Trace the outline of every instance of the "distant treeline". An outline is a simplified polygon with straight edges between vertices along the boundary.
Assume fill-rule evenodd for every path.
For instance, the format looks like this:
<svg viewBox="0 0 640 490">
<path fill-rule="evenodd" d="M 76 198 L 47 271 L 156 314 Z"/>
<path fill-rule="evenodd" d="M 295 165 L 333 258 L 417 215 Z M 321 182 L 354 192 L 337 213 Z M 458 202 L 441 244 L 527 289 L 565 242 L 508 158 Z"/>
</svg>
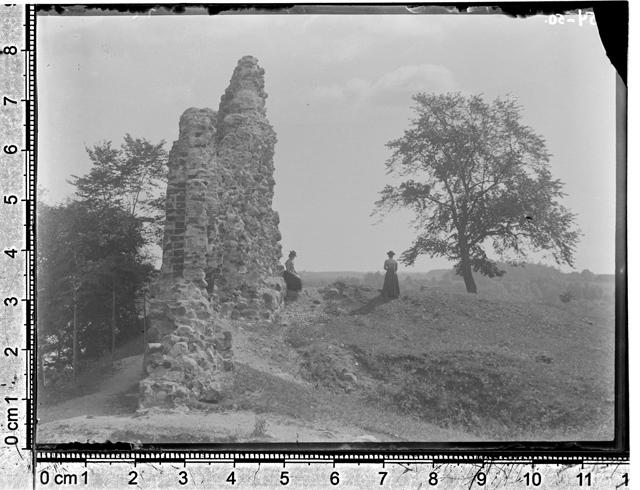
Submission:
<svg viewBox="0 0 640 490">
<path fill-rule="evenodd" d="M 580 272 L 565 273 L 552 266 L 531 263 L 515 266 L 500 262 L 499 267 L 507 272 L 502 276 L 494 278 L 480 276 L 477 280 L 479 288 L 483 296 L 499 297 L 556 304 L 578 301 L 595 301 L 614 302 L 614 274 L 596 274 L 586 269 Z M 399 272 L 401 290 L 405 291 L 429 287 L 435 287 L 454 292 L 462 292 L 466 291 L 463 279 L 453 269 L 437 269 L 426 272 Z M 384 278 L 383 272 L 358 272 L 346 271 L 318 272 L 306 271 L 301 273 L 305 285 L 312 287 L 323 287 L 338 281 L 381 289 Z"/>
</svg>

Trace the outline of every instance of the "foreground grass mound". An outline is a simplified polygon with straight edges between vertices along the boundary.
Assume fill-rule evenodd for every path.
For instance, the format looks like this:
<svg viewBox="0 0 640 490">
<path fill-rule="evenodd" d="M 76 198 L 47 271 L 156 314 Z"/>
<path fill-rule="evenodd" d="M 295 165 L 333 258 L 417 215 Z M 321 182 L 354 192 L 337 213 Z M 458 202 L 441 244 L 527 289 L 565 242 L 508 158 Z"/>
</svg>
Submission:
<svg viewBox="0 0 640 490">
<path fill-rule="evenodd" d="M 399 300 L 385 301 L 373 289 L 339 284 L 321 290 L 323 301 L 312 308 L 315 321 L 306 321 L 289 328 L 288 340 L 302 355 L 304 376 L 331 389 L 342 390 L 364 397 L 365 403 L 451 429 L 464 431 L 487 440 L 530 439 L 609 439 L 613 433 L 614 332 L 613 312 L 596 306 L 591 308 L 525 303 L 444 292 L 432 287 L 411 291 Z M 299 304 L 297 308 L 304 309 L 309 305 Z"/>
</svg>

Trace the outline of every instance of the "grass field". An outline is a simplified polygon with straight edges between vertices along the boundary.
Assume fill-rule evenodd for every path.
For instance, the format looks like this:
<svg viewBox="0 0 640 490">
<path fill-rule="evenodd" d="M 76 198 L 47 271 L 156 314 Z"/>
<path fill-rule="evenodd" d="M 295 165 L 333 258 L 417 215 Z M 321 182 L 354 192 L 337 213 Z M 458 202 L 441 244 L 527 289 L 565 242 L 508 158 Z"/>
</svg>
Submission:
<svg viewBox="0 0 640 490">
<path fill-rule="evenodd" d="M 368 406 L 415 417 L 443 428 L 467 432 L 486 440 L 611 439 L 613 434 L 614 340 L 613 311 L 604 309 L 601 305 L 572 305 L 563 307 L 495 300 L 473 295 L 447 293 L 431 287 L 412 291 L 398 300 L 384 302 L 376 298 L 377 292 L 357 287 L 346 287 L 317 304 L 304 298 L 289 312 L 296 318 L 288 328 L 288 341 L 307 360 L 301 364 L 307 378 L 325 386 L 350 390 L 353 396 L 363 396 Z"/>
<path fill-rule="evenodd" d="M 232 323 L 236 382 L 225 400 L 207 411 L 180 407 L 172 411 L 136 412 L 136 386 L 141 374 L 141 354 L 125 357 L 114 371 L 106 371 L 80 396 L 40 407 L 39 441 L 48 442 L 79 440 L 126 440 L 147 442 L 342 441 L 410 441 L 607 440 L 612 439 L 614 398 L 614 308 L 598 304 L 547 305 L 457 293 L 427 286 L 410 290 L 398 300 L 382 301 L 376 289 L 340 283 L 326 288 L 308 288 L 286 305 L 279 323 Z"/>
</svg>

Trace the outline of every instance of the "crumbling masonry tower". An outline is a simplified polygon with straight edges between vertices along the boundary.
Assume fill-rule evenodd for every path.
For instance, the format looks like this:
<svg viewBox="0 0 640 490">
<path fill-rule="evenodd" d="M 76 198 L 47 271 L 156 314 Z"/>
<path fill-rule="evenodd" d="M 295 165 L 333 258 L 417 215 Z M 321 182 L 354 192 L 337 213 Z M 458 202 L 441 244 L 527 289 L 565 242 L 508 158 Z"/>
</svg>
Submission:
<svg viewBox="0 0 640 490">
<path fill-rule="evenodd" d="M 141 382 L 141 406 L 188 404 L 195 402 L 215 403 L 224 397 L 233 370 L 230 322 L 237 319 L 270 321 L 276 316 L 283 302 L 285 288 L 280 273 L 281 252 L 278 214 L 272 210 L 275 132 L 266 118 L 264 83 L 264 71 L 253 56 L 245 56 L 239 61 L 220 103 L 219 110 L 189 108 L 180 117 L 178 138 L 170 151 L 161 275 L 153 288 L 144 365 L 144 378 Z"/>
</svg>

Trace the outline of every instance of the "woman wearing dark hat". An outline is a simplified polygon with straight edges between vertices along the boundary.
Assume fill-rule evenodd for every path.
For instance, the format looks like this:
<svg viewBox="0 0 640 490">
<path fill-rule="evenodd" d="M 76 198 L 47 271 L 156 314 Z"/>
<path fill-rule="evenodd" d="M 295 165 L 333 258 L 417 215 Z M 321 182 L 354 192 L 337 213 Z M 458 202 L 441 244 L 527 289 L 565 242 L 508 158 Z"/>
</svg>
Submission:
<svg viewBox="0 0 640 490">
<path fill-rule="evenodd" d="M 384 269 L 387 271 L 385 277 L 382 292 L 382 296 L 390 299 L 394 299 L 400 297 L 399 283 L 397 275 L 398 264 L 392 257 L 396 254 L 392 251 L 387 252 L 388 258 L 384 263 Z"/>
<path fill-rule="evenodd" d="M 297 255 L 295 251 L 290 251 L 288 260 L 285 263 L 285 272 L 284 270 L 283 275 L 288 290 L 295 291 L 299 291 L 302 289 L 302 285 L 300 277 L 297 273 L 294 266 L 294 260 Z"/>
</svg>

